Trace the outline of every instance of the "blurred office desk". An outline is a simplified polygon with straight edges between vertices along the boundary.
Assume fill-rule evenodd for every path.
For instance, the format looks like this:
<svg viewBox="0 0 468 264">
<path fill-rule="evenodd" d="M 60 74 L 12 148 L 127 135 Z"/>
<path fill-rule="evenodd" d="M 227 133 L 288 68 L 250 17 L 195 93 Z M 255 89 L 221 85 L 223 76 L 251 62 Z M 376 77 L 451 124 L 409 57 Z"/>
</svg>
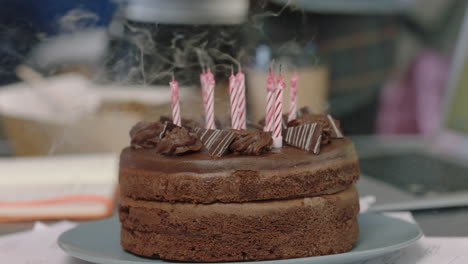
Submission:
<svg viewBox="0 0 468 264">
<path fill-rule="evenodd" d="M 34 222 L 14 222 L 10 223 L 0 223 L 0 237 L 7 234 L 19 232 L 23 231 L 30 230 L 33 228 L 34 224 Z M 54 222 L 46 221 L 45 222 L 46 224 L 50 222 L 51 223 L 53 223 Z"/>
<path fill-rule="evenodd" d="M 468 236 L 468 207 L 453 207 L 455 208 L 434 209 L 428 210 L 424 210 L 412 211 L 414 217 L 424 232 L 425 236 Z"/>
</svg>

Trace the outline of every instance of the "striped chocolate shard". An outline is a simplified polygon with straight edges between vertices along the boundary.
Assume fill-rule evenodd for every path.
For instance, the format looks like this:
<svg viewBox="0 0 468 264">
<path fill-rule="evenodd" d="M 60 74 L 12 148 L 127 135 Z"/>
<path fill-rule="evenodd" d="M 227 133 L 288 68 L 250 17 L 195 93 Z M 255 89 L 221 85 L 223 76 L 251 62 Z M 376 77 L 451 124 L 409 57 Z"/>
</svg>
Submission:
<svg viewBox="0 0 468 264">
<path fill-rule="evenodd" d="M 205 149 L 206 149 L 210 156 L 215 157 L 221 157 L 226 151 L 234 139 L 236 134 L 231 131 L 216 129 L 215 130 L 211 129 L 206 129 L 196 128 L 195 131 L 199 139 L 202 143 Z"/>
<path fill-rule="evenodd" d="M 344 137 L 341 131 L 337 125 L 336 125 L 335 121 L 331 116 L 329 113 L 327 116 L 327 118 L 332 129 L 331 132 L 331 137 L 334 138 L 342 138 Z"/>
<path fill-rule="evenodd" d="M 285 143 L 292 146 L 315 154 L 319 154 L 320 150 L 320 146 L 322 135 L 322 129 L 319 124 L 314 122 L 315 123 L 310 123 L 298 126 L 290 127 L 286 128 L 284 139 Z"/>
</svg>

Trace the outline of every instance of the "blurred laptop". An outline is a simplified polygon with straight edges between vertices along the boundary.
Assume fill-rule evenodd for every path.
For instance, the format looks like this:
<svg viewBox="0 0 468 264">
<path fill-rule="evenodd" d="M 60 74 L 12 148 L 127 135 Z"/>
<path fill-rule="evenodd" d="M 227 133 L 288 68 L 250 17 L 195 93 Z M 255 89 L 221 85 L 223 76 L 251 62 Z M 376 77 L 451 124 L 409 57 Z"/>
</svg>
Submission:
<svg viewBox="0 0 468 264">
<path fill-rule="evenodd" d="M 360 156 L 360 162 L 362 177 L 357 185 L 361 195 L 376 195 L 376 202 L 370 209 L 374 211 L 393 210 L 410 210 L 449 207 L 468 206 L 468 9 L 467 9 L 454 57 L 449 79 L 440 129 L 435 136 L 425 138 L 419 135 L 397 136 L 362 136 L 353 138 Z"/>
</svg>

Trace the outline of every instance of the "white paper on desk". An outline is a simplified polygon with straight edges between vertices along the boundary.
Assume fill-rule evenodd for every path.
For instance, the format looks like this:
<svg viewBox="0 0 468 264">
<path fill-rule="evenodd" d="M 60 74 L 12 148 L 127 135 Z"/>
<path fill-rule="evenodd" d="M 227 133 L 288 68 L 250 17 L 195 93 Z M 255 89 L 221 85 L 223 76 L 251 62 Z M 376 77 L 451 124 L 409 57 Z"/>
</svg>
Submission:
<svg viewBox="0 0 468 264">
<path fill-rule="evenodd" d="M 364 212 L 368 211 L 368 210 L 372 204 L 374 204 L 376 200 L 375 196 L 367 195 L 369 196 L 360 197 L 359 201 L 360 205 L 360 213 L 364 213 Z"/>
<path fill-rule="evenodd" d="M 0 202 L 19 202 L 55 200 L 66 197 L 77 196 L 98 196 L 109 201 L 109 205 L 96 201 L 82 201 L 77 198 L 54 203 L 46 203 L 20 206 L 13 204 L 13 206 L 0 206 L 0 217 L 21 218 L 31 218 L 38 219 L 58 217 L 62 218 L 75 216 L 88 217 L 105 216 L 111 208 L 117 182 L 118 168 L 118 155 L 101 153 L 101 154 L 55 156 L 39 157 L 7 158 L 0 158 Z"/>
<path fill-rule="evenodd" d="M 36 223 L 33 230 L 2 236 L 0 236 L 0 257 L 2 263 L 35 264 L 87 264 L 88 262 L 83 261 L 70 257 L 58 247 L 57 242 L 56 242 L 59 235 L 63 232 L 77 225 L 74 222 L 63 221 L 56 224 L 48 226 L 42 223 Z"/>
<path fill-rule="evenodd" d="M 394 212 L 388 212 L 384 213 L 384 215 L 395 218 L 399 219 L 412 223 L 416 223 L 416 222 L 411 212 L 401 211 L 396 211 Z"/>
<path fill-rule="evenodd" d="M 32 230 L 35 231 L 45 230 L 49 227 L 47 225 L 42 222 L 38 221 L 40 222 L 35 222 L 35 223 Z"/>
<path fill-rule="evenodd" d="M 463 238 L 449 237 L 424 237 L 417 243 L 409 247 L 394 253 L 367 261 L 361 262 L 358 264 L 438 264 L 464 264 L 468 263 L 468 238 L 464 237 Z"/>
</svg>

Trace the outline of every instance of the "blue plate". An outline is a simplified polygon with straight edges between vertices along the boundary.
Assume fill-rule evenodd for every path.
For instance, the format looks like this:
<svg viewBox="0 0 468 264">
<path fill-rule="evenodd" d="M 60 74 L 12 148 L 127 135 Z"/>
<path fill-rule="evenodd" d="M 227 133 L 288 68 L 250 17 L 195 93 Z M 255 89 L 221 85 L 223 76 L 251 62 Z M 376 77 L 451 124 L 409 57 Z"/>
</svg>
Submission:
<svg viewBox="0 0 468 264">
<path fill-rule="evenodd" d="M 323 264 L 346 263 L 365 260 L 385 254 L 404 248 L 415 242 L 422 236 L 422 232 L 417 225 L 397 219 L 378 214 L 371 213 L 359 214 L 358 220 L 360 228 L 359 239 L 356 245 L 352 250 L 345 253 L 324 256 L 279 260 L 248 262 L 229 262 L 233 263 L 298 264 L 305 263 Z M 123 250 L 120 245 L 120 224 L 117 217 L 82 224 L 70 230 L 63 233 L 58 240 L 58 244 L 65 252 L 74 257 L 91 262 L 102 264 L 114 264 L 163 263 L 168 263 L 170 262 L 158 259 L 151 259 L 135 256 Z"/>
</svg>

